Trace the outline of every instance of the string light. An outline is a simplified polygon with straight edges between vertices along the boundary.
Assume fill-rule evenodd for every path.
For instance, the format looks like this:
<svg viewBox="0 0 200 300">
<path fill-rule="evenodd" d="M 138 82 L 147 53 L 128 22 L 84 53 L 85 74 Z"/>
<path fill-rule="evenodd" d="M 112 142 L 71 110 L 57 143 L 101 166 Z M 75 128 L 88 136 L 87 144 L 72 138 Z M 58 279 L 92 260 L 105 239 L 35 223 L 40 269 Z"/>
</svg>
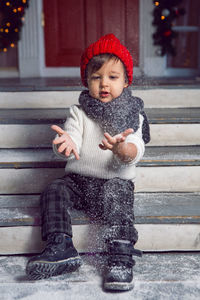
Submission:
<svg viewBox="0 0 200 300">
<path fill-rule="evenodd" d="M 157 1 L 153 4 L 155 4 L 155 6 L 159 6 L 160 3 Z"/>
<path fill-rule="evenodd" d="M 3 23 L 1 19 L 0 22 L 0 52 L 6 52 L 11 48 L 15 48 L 20 37 L 19 33 L 23 24 L 25 19 L 24 17 L 25 9 L 27 8 L 29 4 L 29 0 L 3 0 L 5 1 L 0 1 L 0 11 L 2 14 L 4 18 Z"/>
<path fill-rule="evenodd" d="M 165 18 L 166 17 L 162 15 L 161 18 L 161 20 L 164 20 Z"/>
</svg>

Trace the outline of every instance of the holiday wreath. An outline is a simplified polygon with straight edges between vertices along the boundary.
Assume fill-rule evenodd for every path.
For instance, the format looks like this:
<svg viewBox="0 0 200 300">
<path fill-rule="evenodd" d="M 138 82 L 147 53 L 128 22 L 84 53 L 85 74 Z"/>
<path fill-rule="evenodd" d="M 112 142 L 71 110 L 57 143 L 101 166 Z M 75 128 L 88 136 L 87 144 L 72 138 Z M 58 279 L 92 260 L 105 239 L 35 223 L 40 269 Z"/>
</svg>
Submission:
<svg viewBox="0 0 200 300">
<path fill-rule="evenodd" d="M 154 17 L 153 21 L 153 25 L 157 27 L 153 35 L 154 45 L 160 46 L 158 55 L 159 54 L 162 56 L 166 54 L 175 55 L 176 55 L 176 50 L 173 44 L 173 39 L 175 39 L 178 35 L 178 34 L 173 28 L 175 19 L 184 14 L 185 14 L 185 10 L 183 8 L 179 8 L 179 6 L 182 2 L 182 0 L 159 0 L 157 1 L 153 0 L 154 5 L 153 16 Z"/>
</svg>

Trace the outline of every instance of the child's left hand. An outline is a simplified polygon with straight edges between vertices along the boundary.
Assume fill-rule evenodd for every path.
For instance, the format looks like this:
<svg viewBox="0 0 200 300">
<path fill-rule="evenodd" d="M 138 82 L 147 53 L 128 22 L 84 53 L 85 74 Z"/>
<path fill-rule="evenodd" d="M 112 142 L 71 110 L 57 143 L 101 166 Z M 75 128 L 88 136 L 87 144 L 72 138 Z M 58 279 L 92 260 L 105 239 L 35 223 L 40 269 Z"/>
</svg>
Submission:
<svg viewBox="0 0 200 300">
<path fill-rule="evenodd" d="M 119 145 L 117 144 L 124 142 L 126 138 L 129 134 L 133 133 L 133 129 L 129 128 L 123 132 L 112 137 L 108 132 L 104 133 L 104 135 L 106 139 L 102 140 L 102 144 L 99 144 L 99 146 L 102 150 L 106 150 L 108 149 L 112 151 Z"/>
<path fill-rule="evenodd" d="M 130 128 L 123 132 L 112 137 L 111 135 L 106 132 L 105 134 L 104 132 L 105 139 L 103 139 L 101 144 L 99 144 L 99 147 L 103 150 L 110 150 L 116 155 L 123 161 L 125 162 L 129 162 L 135 158 L 137 154 L 137 149 L 135 145 L 131 143 L 125 143 L 125 140 L 128 135 L 134 132 L 134 130 Z"/>
</svg>

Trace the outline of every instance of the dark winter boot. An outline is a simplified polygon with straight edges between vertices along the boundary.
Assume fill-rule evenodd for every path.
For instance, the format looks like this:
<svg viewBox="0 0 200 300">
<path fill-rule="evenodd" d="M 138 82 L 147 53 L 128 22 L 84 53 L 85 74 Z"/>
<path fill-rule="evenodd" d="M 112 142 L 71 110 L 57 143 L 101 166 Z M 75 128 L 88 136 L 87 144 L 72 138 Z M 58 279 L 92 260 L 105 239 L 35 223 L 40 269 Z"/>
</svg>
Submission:
<svg viewBox="0 0 200 300">
<path fill-rule="evenodd" d="M 51 233 L 47 238 L 47 243 L 46 247 L 43 252 L 39 255 L 34 257 L 29 260 L 26 268 L 26 272 L 28 276 L 31 280 L 36 280 L 58 275 L 67 272 L 72 272 L 79 268 L 81 264 L 81 258 L 76 250 L 73 245 L 72 239 L 65 234 L 61 233 Z"/>
<path fill-rule="evenodd" d="M 108 246 L 108 252 L 109 254 L 107 270 L 104 279 L 103 286 L 105 290 L 120 291 L 127 291 L 133 289 L 133 267 L 135 263 L 132 257 L 132 255 L 142 256 L 142 252 L 133 248 L 132 242 L 127 241 L 119 240 L 121 241 L 116 240 L 109 243 Z"/>
</svg>

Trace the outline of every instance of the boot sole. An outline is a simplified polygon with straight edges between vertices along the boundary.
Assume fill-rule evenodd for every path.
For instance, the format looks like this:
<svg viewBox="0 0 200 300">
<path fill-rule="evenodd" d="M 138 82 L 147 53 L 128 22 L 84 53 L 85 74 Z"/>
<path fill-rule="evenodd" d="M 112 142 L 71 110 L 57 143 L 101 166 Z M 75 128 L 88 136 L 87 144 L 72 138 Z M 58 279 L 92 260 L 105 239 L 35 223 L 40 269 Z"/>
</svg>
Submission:
<svg viewBox="0 0 200 300">
<path fill-rule="evenodd" d="M 45 261 L 41 260 L 28 263 L 27 267 L 26 268 L 26 275 L 27 273 L 29 279 L 34 280 L 38 280 L 47 278 L 65 273 L 77 271 L 76 270 L 81 266 L 82 262 L 80 256 L 79 256 L 71 258 L 60 261 L 53 262 Z"/>
<path fill-rule="evenodd" d="M 127 291 L 132 290 L 134 286 L 133 282 L 128 283 L 124 282 L 105 282 L 104 285 L 104 289 L 108 291 Z"/>
</svg>

